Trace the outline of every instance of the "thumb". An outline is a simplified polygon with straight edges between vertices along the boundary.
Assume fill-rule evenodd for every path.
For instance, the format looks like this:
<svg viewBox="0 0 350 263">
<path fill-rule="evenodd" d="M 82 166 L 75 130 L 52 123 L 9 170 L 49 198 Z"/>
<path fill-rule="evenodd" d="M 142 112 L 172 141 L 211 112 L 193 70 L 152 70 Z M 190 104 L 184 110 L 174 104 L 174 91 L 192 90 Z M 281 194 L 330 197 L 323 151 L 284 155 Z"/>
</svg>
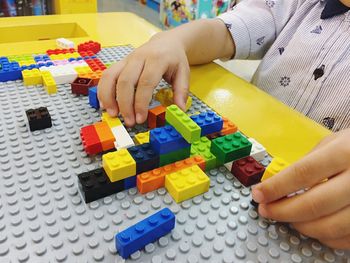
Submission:
<svg viewBox="0 0 350 263">
<path fill-rule="evenodd" d="M 174 78 L 172 82 L 172 85 L 174 93 L 174 103 L 180 107 L 183 111 L 185 111 L 189 90 L 189 84 L 190 70 L 188 65 L 189 64 L 185 65 L 184 64 L 179 66 Z"/>
</svg>

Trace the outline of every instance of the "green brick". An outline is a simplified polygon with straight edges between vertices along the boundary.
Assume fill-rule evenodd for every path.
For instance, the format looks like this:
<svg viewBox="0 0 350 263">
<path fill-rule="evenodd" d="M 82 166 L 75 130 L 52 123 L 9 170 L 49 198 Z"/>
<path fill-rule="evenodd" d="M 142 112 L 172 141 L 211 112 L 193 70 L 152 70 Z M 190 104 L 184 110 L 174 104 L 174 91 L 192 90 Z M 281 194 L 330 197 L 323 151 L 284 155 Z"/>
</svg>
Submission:
<svg viewBox="0 0 350 263">
<path fill-rule="evenodd" d="M 251 151 L 252 145 L 250 141 L 243 135 L 239 132 L 238 132 L 217 138 L 212 141 L 211 147 L 211 151 L 217 158 L 218 164 L 223 164 L 249 156 Z"/>
<path fill-rule="evenodd" d="M 189 147 L 188 147 L 176 151 L 165 154 L 161 154 L 160 157 L 160 167 L 168 164 L 176 162 L 180 160 L 186 159 L 186 158 L 190 157 L 191 148 Z"/>
<path fill-rule="evenodd" d="M 205 159 L 206 163 L 206 170 L 208 171 L 216 167 L 217 165 L 216 156 L 213 154 L 212 154 L 210 150 L 211 146 L 211 141 L 206 137 L 201 137 L 200 140 L 193 142 L 191 148 L 191 156 L 199 155 L 203 157 Z"/>
<path fill-rule="evenodd" d="M 184 138 L 188 143 L 192 143 L 199 140 L 200 138 L 201 132 L 201 128 L 185 113 L 175 105 L 172 105 L 166 108 L 166 115 L 165 117 L 167 122 L 175 128 Z"/>
</svg>

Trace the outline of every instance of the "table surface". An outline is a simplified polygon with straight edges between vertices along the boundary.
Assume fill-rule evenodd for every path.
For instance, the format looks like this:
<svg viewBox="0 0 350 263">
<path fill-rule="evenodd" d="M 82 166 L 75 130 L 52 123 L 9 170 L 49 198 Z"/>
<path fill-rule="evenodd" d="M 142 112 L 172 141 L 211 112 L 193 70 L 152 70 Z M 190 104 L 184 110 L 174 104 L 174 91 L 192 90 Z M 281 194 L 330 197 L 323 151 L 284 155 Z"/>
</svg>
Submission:
<svg viewBox="0 0 350 263">
<path fill-rule="evenodd" d="M 243 132 L 261 142 L 267 149 L 271 155 L 281 157 L 292 163 L 303 156 L 324 137 L 330 133 L 327 129 L 289 108 L 260 90 L 214 63 L 201 66 L 192 67 L 190 88 L 193 93 L 219 113 L 235 122 Z M 94 14 L 56 15 L 51 16 L 35 17 L 0 18 L 0 33 L 7 29 L 12 31 L 11 36 L 16 36 L 16 31 L 23 33 L 23 27 L 41 25 L 41 28 L 35 28 L 37 34 L 49 34 L 48 31 L 54 31 L 47 40 L 34 41 L 30 37 L 34 34 L 32 30 L 25 30 L 28 34 L 29 41 L 22 40 L 18 42 L 12 37 L 4 40 L 4 35 L 0 34 L 0 45 L 1 55 L 22 54 L 37 52 L 42 52 L 53 47 L 55 39 L 61 30 L 46 30 L 55 25 L 63 25 L 71 23 L 85 31 L 87 36 L 71 38 L 76 44 L 90 39 L 98 41 L 104 46 L 111 46 L 129 44 L 135 47 L 139 46 L 160 30 L 143 19 L 131 13 L 100 13 Z"/>
</svg>

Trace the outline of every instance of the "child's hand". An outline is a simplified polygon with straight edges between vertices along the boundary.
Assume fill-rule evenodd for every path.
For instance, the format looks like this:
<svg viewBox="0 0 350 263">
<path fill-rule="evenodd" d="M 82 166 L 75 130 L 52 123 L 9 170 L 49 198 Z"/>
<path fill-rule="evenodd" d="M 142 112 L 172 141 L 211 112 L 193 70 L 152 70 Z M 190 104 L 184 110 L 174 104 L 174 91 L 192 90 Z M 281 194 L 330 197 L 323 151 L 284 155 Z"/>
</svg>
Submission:
<svg viewBox="0 0 350 263">
<path fill-rule="evenodd" d="M 287 168 L 277 175 L 259 184 L 253 188 L 253 197 L 256 202 L 260 203 L 259 208 L 259 213 L 264 217 L 270 218 L 279 221 L 290 222 L 298 231 L 307 236 L 312 237 L 333 248 L 350 249 L 350 132 L 350 128 L 341 132 L 333 134 L 324 140 L 309 154 L 301 160 Z M 286 196 L 304 188 L 310 188 L 305 193 L 288 198 Z M 327 182 L 319 183 L 327 178 L 329 179 Z"/>
<path fill-rule="evenodd" d="M 156 35 L 148 42 L 134 51 L 124 59 L 105 70 L 98 86 L 98 97 L 102 107 L 107 110 L 110 115 L 115 116 L 119 113 L 121 113 L 127 126 L 132 126 L 136 123 L 142 123 L 146 120 L 148 111 L 148 105 L 152 98 L 153 90 L 158 84 L 163 77 L 167 82 L 171 84 L 174 90 L 174 102 L 184 110 L 188 94 L 189 78 L 189 65 L 184 48 L 180 41 L 165 32 Z"/>
</svg>

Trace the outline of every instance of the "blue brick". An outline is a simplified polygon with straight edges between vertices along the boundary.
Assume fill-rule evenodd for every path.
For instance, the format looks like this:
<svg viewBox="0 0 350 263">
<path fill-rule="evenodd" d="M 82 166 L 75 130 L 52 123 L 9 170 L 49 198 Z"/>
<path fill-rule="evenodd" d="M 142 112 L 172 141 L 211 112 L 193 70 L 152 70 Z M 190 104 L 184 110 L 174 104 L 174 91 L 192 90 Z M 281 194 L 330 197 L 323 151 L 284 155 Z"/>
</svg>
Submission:
<svg viewBox="0 0 350 263">
<path fill-rule="evenodd" d="M 124 183 L 124 190 L 125 190 L 136 187 L 136 182 L 137 176 L 133 176 L 123 179 Z"/>
<path fill-rule="evenodd" d="M 0 82 L 4 82 L 9 81 L 22 79 L 21 67 L 19 66 L 18 62 L 9 62 L 8 58 L 6 57 L 0 57 L 0 65 L 1 63 L 0 72 Z"/>
<path fill-rule="evenodd" d="M 211 111 L 207 111 L 209 112 L 205 112 L 198 114 L 200 115 L 195 115 L 191 116 L 191 118 L 201 129 L 201 136 L 205 136 L 209 134 L 210 134 L 222 131 L 223 123 L 222 117 L 218 115 L 215 112 Z"/>
<path fill-rule="evenodd" d="M 166 125 L 166 126 L 158 128 L 152 129 L 150 132 L 150 143 L 155 152 L 159 154 L 165 154 L 167 153 L 176 151 L 184 148 L 188 148 L 190 145 L 181 135 L 181 134 L 175 130 L 172 126 L 168 125 Z"/>
<path fill-rule="evenodd" d="M 152 148 L 149 142 L 144 144 L 138 145 L 131 147 L 127 149 L 135 161 L 136 163 L 136 174 L 140 174 L 140 173 L 152 170 L 159 167 L 159 154 L 156 153 Z"/>
<path fill-rule="evenodd" d="M 143 220 L 121 232 L 115 235 L 115 243 L 117 251 L 122 258 L 127 259 L 130 255 L 146 246 L 146 245 L 155 241 L 170 232 L 175 226 L 175 215 L 167 208 L 165 208 Z"/>
<path fill-rule="evenodd" d="M 89 89 L 89 103 L 92 108 L 98 109 L 100 108 L 99 101 L 97 95 L 97 87 L 92 87 L 90 88 Z"/>
</svg>

